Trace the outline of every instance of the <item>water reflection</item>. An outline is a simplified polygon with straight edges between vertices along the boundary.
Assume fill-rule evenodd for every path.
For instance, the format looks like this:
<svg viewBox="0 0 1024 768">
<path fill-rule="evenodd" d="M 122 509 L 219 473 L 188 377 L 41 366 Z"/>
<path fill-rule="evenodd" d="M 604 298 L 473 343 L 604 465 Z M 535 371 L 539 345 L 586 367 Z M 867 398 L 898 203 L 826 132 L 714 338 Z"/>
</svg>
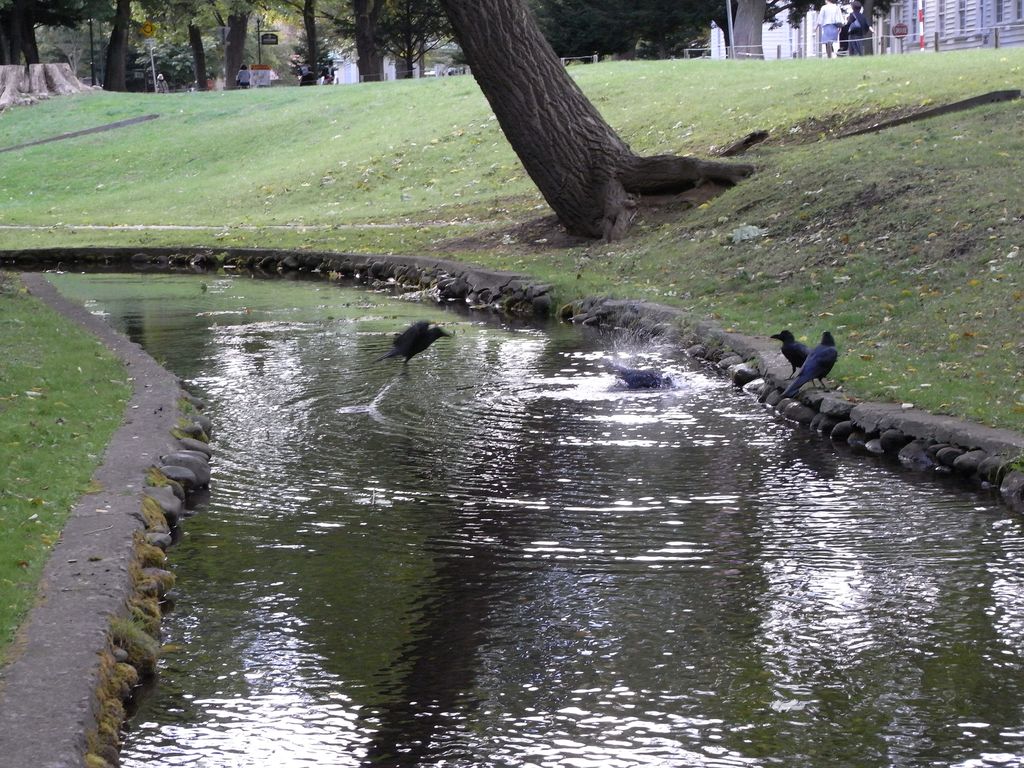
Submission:
<svg viewBox="0 0 1024 768">
<path fill-rule="evenodd" d="M 778 425 L 750 399 L 663 349 L 636 350 L 638 362 L 665 368 L 677 386 L 649 393 L 622 390 L 604 366 L 608 341 L 566 328 L 514 328 L 327 285 L 211 279 L 123 276 L 62 277 L 60 287 L 95 303 L 214 404 L 216 461 L 210 508 L 192 520 L 173 557 L 181 597 L 165 628 L 174 650 L 163 661 L 159 686 L 135 718 L 124 754 L 124 765 L 263 766 L 837 766 L 997 765 L 1024 761 L 1022 534 L 1020 522 L 978 495 L 919 483 L 914 476 L 853 461 L 812 436 Z M 422 316 L 458 332 L 404 366 L 371 362 L 390 346 L 391 334 Z"/>
</svg>

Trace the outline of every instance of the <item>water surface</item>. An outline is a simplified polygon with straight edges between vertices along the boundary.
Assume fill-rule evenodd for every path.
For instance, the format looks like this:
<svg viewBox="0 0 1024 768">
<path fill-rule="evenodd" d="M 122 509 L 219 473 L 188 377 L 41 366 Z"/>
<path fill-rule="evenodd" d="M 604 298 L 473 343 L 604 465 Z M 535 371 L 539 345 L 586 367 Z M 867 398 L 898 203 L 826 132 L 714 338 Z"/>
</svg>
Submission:
<svg viewBox="0 0 1024 768">
<path fill-rule="evenodd" d="M 54 281 L 137 340 L 211 404 L 216 455 L 210 506 L 186 522 L 184 539 L 171 554 L 179 598 L 167 621 L 159 681 L 129 725 L 123 766 L 248 766 L 979 766 L 1024 764 L 1023 590 L 1024 538 L 1019 520 L 985 496 L 928 482 L 884 463 L 852 458 L 823 440 L 781 424 L 749 397 L 674 352 L 564 327 L 512 326 L 336 285 L 208 276 L 62 275 Z M 456 332 L 410 362 L 377 361 L 395 332 L 423 317 Z M 670 391 L 632 392 L 619 388 L 602 363 L 609 357 L 668 369 L 677 383 Z"/>
</svg>

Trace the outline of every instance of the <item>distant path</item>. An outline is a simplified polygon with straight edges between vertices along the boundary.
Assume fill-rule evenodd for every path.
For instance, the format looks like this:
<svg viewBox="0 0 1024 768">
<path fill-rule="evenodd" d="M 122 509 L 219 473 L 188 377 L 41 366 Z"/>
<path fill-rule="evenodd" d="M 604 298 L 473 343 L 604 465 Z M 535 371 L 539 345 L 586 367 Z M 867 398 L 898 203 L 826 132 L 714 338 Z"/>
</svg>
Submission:
<svg viewBox="0 0 1024 768">
<path fill-rule="evenodd" d="M 156 119 L 160 116 L 156 114 L 149 114 L 119 121 L 87 129 L 65 133 L 57 136 L 16 145 L 0 149 L 0 153 L 12 151 L 43 144 L 116 129 Z"/>
<path fill-rule="evenodd" d="M 279 230 L 284 231 L 307 230 L 350 230 L 397 229 L 411 227 L 444 227 L 465 225 L 464 222 L 455 221 L 433 220 L 424 222 L 325 224 L 278 224 L 256 225 L 187 225 L 165 224 L 131 224 L 109 225 L 84 224 L 32 225 L 8 225 L 0 224 L 0 231 L 14 230 L 19 231 L 89 230 L 106 231 L 223 231 L 227 232 L 232 230 L 253 231 Z M 486 226 L 497 225 L 502 222 L 478 220 L 473 222 L 472 226 Z"/>
</svg>

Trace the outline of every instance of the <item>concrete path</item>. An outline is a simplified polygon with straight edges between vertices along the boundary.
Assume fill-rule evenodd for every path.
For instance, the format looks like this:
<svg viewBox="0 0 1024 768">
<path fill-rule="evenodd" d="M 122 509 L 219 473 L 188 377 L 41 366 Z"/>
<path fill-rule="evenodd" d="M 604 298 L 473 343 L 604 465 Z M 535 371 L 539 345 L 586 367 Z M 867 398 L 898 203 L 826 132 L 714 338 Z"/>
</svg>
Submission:
<svg viewBox="0 0 1024 768">
<path fill-rule="evenodd" d="M 44 570 L 36 604 L 14 645 L 12 661 L 0 672 L 0 768 L 71 768 L 84 765 L 85 734 L 95 727 L 95 696 L 99 670 L 99 653 L 106 645 L 110 617 L 123 611 L 131 587 L 127 569 L 132 557 L 133 534 L 144 529 L 139 517 L 146 469 L 174 446 L 170 431 L 178 420 L 177 402 L 181 392 L 178 381 L 138 346 L 81 307 L 62 298 L 42 274 L 26 274 L 21 277 L 31 293 L 92 332 L 123 360 L 135 387 L 121 427 L 116 432 L 94 477 L 102 491 L 80 498 Z"/>
</svg>

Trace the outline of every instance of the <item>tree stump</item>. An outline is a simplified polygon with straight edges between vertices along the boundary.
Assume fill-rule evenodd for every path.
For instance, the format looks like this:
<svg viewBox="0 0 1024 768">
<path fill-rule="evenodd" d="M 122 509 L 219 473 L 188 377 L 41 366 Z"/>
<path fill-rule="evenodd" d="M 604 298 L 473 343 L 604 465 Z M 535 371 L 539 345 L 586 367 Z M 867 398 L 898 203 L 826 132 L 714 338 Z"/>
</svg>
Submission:
<svg viewBox="0 0 1024 768">
<path fill-rule="evenodd" d="M 29 105 L 54 96 L 90 91 L 91 87 L 84 84 L 78 79 L 67 63 L 51 63 L 53 64 L 9 65 L 0 65 L 0 111 L 10 106 Z"/>
</svg>

